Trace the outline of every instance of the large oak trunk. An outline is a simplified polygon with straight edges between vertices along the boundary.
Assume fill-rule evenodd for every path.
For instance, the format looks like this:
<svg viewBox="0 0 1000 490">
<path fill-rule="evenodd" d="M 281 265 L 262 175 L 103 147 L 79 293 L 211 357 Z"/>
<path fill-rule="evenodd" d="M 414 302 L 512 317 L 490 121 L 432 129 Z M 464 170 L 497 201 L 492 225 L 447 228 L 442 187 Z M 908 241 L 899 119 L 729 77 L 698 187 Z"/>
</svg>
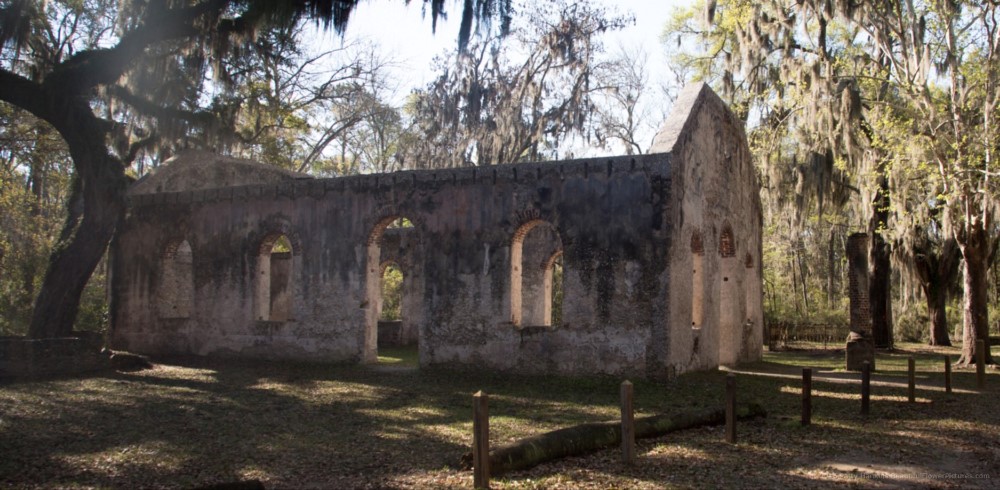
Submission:
<svg viewBox="0 0 1000 490">
<path fill-rule="evenodd" d="M 889 210 L 889 184 L 882 165 L 879 166 L 882 173 L 878 180 L 879 189 L 873 202 L 874 211 L 869 224 L 869 233 L 871 237 L 869 256 L 870 269 L 869 284 L 869 294 L 873 341 L 876 348 L 887 349 L 893 347 L 893 328 L 891 304 L 891 266 L 890 249 L 881 232 L 887 225 Z"/>
<path fill-rule="evenodd" d="M 891 301 L 891 269 L 889 248 L 880 234 L 874 234 L 872 238 L 870 286 L 869 290 L 871 309 L 873 342 L 876 348 L 887 349 L 893 347 L 893 331 Z"/>
<path fill-rule="evenodd" d="M 957 270 L 958 258 L 958 252 L 956 241 L 950 238 L 938 244 L 928 239 L 923 229 L 917 229 L 915 234 L 923 239 L 912 243 L 913 267 L 926 299 L 926 305 L 930 321 L 929 338 L 929 344 L 936 346 L 951 346 L 946 314 L 946 308 L 950 284 Z"/>
<path fill-rule="evenodd" d="M 56 100 L 65 104 L 64 117 L 53 122 L 67 143 L 74 163 L 75 180 L 68 206 L 68 216 L 60 237 L 52 253 L 38 297 L 35 302 L 29 333 L 31 339 L 70 336 L 78 312 L 81 295 L 90 277 L 106 251 L 117 226 L 124 215 L 124 203 L 127 181 L 121 164 L 109 154 L 105 146 L 106 134 L 104 127 L 91 111 L 89 105 Z"/>
<path fill-rule="evenodd" d="M 929 344 L 933 346 L 951 346 L 946 315 L 946 308 L 947 300 L 946 285 L 937 282 L 933 282 L 923 288 L 926 298 L 928 315 L 931 323 Z"/>
<path fill-rule="evenodd" d="M 964 261 L 963 270 L 963 285 L 964 289 L 963 306 L 963 336 L 962 355 L 958 363 L 965 365 L 974 364 L 976 359 L 976 346 L 978 340 L 985 340 L 986 348 L 986 362 L 991 364 L 988 317 L 988 293 L 989 241 L 986 230 L 978 223 L 966 224 L 963 238 L 959 242 Z"/>
</svg>

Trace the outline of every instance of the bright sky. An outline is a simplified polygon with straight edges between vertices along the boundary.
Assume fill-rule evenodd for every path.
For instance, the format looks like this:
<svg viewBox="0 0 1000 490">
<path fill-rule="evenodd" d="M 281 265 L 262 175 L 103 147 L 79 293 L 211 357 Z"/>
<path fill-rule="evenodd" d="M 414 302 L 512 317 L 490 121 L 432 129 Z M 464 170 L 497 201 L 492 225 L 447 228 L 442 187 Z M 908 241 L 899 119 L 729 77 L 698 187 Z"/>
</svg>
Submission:
<svg viewBox="0 0 1000 490">
<path fill-rule="evenodd" d="M 456 46 L 461 7 L 457 1 L 450 7 L 448 19 L 438 19 L 436 34 L 432 34 L 430 15 L 422 16 L 423 1 L 411 0 L 408 6 L 401 0 L 371 0 L 360 4 L 352 15 L 345 38 L 372 38 L 407 65 L 408 72 L 414 75 L 414 85 L 421 85 L 432 78 L 429 68 L 433 57 Z M 683 0 L 594 0 L 596 4 L 606 6 L 623 14 L 635 14 L 635 25 L 605 37 L 608 48 L 622 42 L 628 45 L 642 44 L 650 55 L 650 65 L 662 64 L 663 60 L 659 36 L 674 6 L 684 4 Z"/>
<path fill-rule="evenodd" d="M 433 79 L 432 58 L 456 47 L 461 11 L 461 1 L 447 2 L 449 19 L 438 19 L 436 34 L 432 34 L 430 15 L 422 16 L 422 0 L 411 0 L 408 6 L 401 0 L 371 0 L 360 4 L 352 15 L 344 39 L 372 39 L 380 45 L 386 54 L 400 63 L 396 77 L 400 83 L 397 95 L 399 101 L 414 88 L 423 87 Z M 687 0 L 593 0 L 595 4 L 607 6 L 610 13 L 634 14 L 635 24 L 604 37 L 605 48 L 613 53 L 619 44 L 629 48 L 641 46 L 650 57 L 647 69 L 650 75 L 650 87 L 647 93 L 659 98 L 659 80 L 666 77 L 666 63 L 659 37 L 666 22 L 675 6 L 685 4 Z M 649 101 L 653 117 L 660 118 L 666 109 L 666 101 Z M 651 125 L 659 127 L 659 120 Z M 336 37 L 332 32 L 326 36 Z"/>
</svg>

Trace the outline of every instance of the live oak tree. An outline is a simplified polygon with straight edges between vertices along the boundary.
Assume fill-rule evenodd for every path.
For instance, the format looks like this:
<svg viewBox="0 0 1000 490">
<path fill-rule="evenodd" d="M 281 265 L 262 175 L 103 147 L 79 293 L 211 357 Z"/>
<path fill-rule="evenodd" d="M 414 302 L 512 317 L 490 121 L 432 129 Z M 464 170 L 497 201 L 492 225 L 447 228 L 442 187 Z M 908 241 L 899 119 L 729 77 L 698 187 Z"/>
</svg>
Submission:
<svg viewBox="0 0 1000 490">
<path fill-rule="evenodd" d="M 62 214 L 62 206 L 69 191 L 69 179 L 71 172 L 68 153 L 62 140 L 51 127 L 28 114 L 7 105 L 0 105 L 0 252 L 0 335 L 13 335 L 22 334 L 31 317 L 32 306 L 54 237 L 58 235 Z"/>
<path fill-rule="evenodd" d="M 987 275 L 996 243 L 994 216 L 996 207 L 995 154 L 999 148 L 997 105 L 1000 100 L 1000 6 L 993 2 L 951 1 L 867 3 L 844 13 L 866 38 L 871 56 L 881 58 L 891 69 L 887 81 L 917 112 L 912 131 L 913 141 L 927 149 L 928 161 L 936 171 L 941 192 L 936 198 L 941 209 L 941 221 L 946 233 L 954 236 L 963 257 L 963 342 L 961 363 L 968 364 L 975 361 L 977 340 L 989 341 Z"/>
<path fill-rule="evenodd" d="M 51 256 L 33 311 L 28 333 L 34 339 L 69 335 L 77 314 L 81 292 L 105 251 L 125 212 L 126 169 L 143 151 L 169 151 L 176 147 L 195 145 L 232 134 L 233 108 L 206 93 L 207 80 L 216 80 L 223 89 L 239 79 L 240 73 L 226 73 L 224 60 L 239 53 L 247 42 L 271 27 L 292 25 L 309 18 L 327 27 L 343 29 L 358 0 L 300 0 L 276 3 L 261 0 L 147 1 L 86 0 L 72 1 L 2 0 L 0 10 L 0 100 L 29 113 L 51 126 L 62 137 L 74 167 L 72 191 L 66 202 L 67 218 Z M 509 0 L 467 0 L 463 3 L 459 44 L 463 47 L 470 37 L 476 20 L 500 19 L 500 30 L 506 29 L 512 10 Z M 445 12 L 445 0 L 425 0 L 435 20 Z"/>
<path fill-rule="evenodd" d="M 712 82 L 751 129 L 748 136 L 762 175 L 769 233 L 781 232 L 773 238 L 788 242 L 780 259 L 790 255 L 788 270 L 797 303 L 810 311 L 808 268 L 802 259 L 806 243 L 820 236 L 828 237 L 827 304 L 834 307 L 836 251 L 848 224 L 865 226 L 872 235 L 872 305 L 876 342 L 885 348 L 891 344 L 891 314 L 889 290 L 889 254 L 881 235 L 886 227 L 888 181 L 886 162 L 876 143 L 870 125 L 878 106 L 864 103 L 879 98 L 877 88 L 854 76 L 850 62 L 854 47 L 826 16 L 822 1 L 797 2 L 732 0 L 700 2 L 678 11 L 664 29 L 663 41 L 673 60 L 696 78 Z"/>
<path fill-rule="evenodd" d="M 597 144 L 603 147 L 613 144 L 621 145 L 626 155 L 643 154 L 650 145 L 650 141 L 639 141 L 639 135 L 646 129 L 658 129 L 650 126 L 662 122 L 651 115 L 651 105 L 643 103 L 649 95 L 650 81 L 648 72 L 646 67 L 649 61 L 648 53 L 639 46 L 629 47 L 623 45 L 618 47 L 613 57 L 600 65 L 594 77 L 601 89 L 596 95 L 594 108 L 596 119 L 594 135 Z"/>
<path fill-rule="evenodd" d="M 787 121 L 818 121 L 827 127 L 810 127 L 795 140 L 807 145 L 818 138 L 835 138 L 825 145 L 849 162 L 859 147 L 861 167 L 855 167 L 862 192 L 870 194 L 872 229 L 893 238 L 904 247 L 902 256 L 927 257 L 925 233 L 938 225 L 936 233 L 955 239 L 963 258 L 964 296 L 963 363 L 974 359 L 976 340 L 988 337 L 987 306 L 987 270 L 995 247 L 993 161 L 997 147 L 996 118 L 998 63 L 998 6 L 988 2 L 858 2 L 827 0 L 745 2 L 736 1 L 704 3 L 705 18 L 724 17 L 718 23 L 729 28 L 710 31 L 716 40 L 729 41 L 705 58 L 722 67 L 722 86 L 730 86 L 741 74 L 747 93 L 761 101 L 760 93 L 767 94 L 765 107 L 787 108 L 788 112 L 765 110 L 759 115 L 765 124 L 774 113 Z M 794 92 L 811 94 L 807 104 L 785 107 L 781 105 Z M 946 237 L 933 245 L 943 252 L 947 247 Z M 811 112 L 824 106 L 840 108 L 836 111 Z M 800 110 L 810 118 L 795 117 Z"/>
<path fill-rule="evenodd" d="M 516 25 L 507 39 L 500 43 L 498 38 L 476 40 L 465 52 L 457 51 L 439 62 L 440 76 L 425 89 L 416 93 L 411 107 L 416 132 L 424 138 L 406 151 L 406 163 L 412 167 L 432 166 L 454 167 L 534 161 L 550 157 L 564 138 L 571 134 L 586 134 L 592 117 L 595 94 L 603 89 L 596 77 L 602 49 L 600 34 L 624 26 L 627 19 L 613 16 L 587 2 L 556 1 L 538 4 L 523 15 L 524 25 Z"/>
<path fill-rule="evenodd" d="M 381 103 L 376 94 L 386 83 L 388 61 L 380 53 L 375 42 L 355 41 L 331 48 L 317 47 L 310 49 L 303 43 L 308 25 L 300 24 L 270 29 L 245 44 L 240 56 L 228 57 L 225 73 L 245 73 L 232 89 L 221 95 L 223 105 L 234 108 L 233 136 L 215 146 L 219 151 L 301 172 L 307 171 L 321 173 L 330 165 L 324 162 L 331 146 L 346 135 L 355 131 L 369 119 L 373 106 Z"/>
</svg>

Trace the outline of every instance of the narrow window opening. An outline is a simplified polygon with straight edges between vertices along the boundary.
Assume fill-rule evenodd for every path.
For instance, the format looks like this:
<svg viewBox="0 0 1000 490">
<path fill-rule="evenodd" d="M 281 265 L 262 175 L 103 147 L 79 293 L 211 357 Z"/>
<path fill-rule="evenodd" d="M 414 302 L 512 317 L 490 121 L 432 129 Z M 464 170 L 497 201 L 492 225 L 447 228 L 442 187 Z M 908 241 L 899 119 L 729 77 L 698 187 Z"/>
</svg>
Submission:
<svg viewBox="0 0 1000 490">
<path fill-rule="evenodd" d="M 395 216 L 385 218 L 375 225 L 368 239 L 365 287 L 365 301 L 361 304 L 365 312 L 365 333 L 362 359 L 366 363 L 379 363 L 379 345 L 412 345 L 418 337 L 406 318 L 407 290 L 402 269 L 396 261 L 406 253 L 404 249 L 412 243 L 412 237 L 406 238 L 415 228 L 413 222 L 406 217 Z M 382 261 L 384 247 L 386 260 Z"/>
<path fill-rule="evenodd" d="M 511 246 L 510 319 L 514 326 L 550 326 L 560 324 L 562 316 L 561 305 L 562 294 L 562 243 L 558 232 L 554 226 L 542 220 L 533 220 L 521 226 L 515 233 Z M 559 261 L 559 283 L 556 289 L 556 265 Z M 558 309 L 558 319 L 553 318 Z"/>
<path fill-rule="evenodd" d="M 693 264 L 692 287 L 692 319 L 691 326 L 695 329 L 701 329 L 703 322 L 703 306 L 704 284 L 703 255 L 694 255 L 692 258 Z"/>
<path fill-rule="evenodd" d="M 704 253 L 704 245 L 700 231 L 695 230 L 692 234 L 691 240 L 692 264 L 691 301 L 691 327 L 694 329 L 700 329 L 703 324 L 704 276 L 703 265 Z"/>
<path fill-rule="evenodd" d="M 255 316 L 258 320 L 282 322 L 292 320 L 293 266 L 293 251 L 291 242 L 286 235 L 271 235 L 262 242 L 258 259 L 257 295 L 256 302 L 257 311 Z"/>
<path fill-rule="evenodd" d="M 552 261 L 552 267 L 549 268 L 549 280 L 552 285 L 551 300 L 552 310 L 551 319 L 549 324 L 557 327 L 562 325 L 563 278 L 562 257 L 561 250 Z"/>
<path fill-rule="evenodd" d="M 739 297 L 742 292 L 738 274 L 739 261 L 736 257 L 736 244 L 732 228 L 729 223 L 724 223 L 719 238 L 719 250 L 721 258 L 719 265 L 723 279 L 719 284 L 717 291 L 718 303 L 717 317 L 719 336 L 719 363 L 727 365 L 737 363 L 742 341 L 742 334 L 743 300 Z"/>
<path fill-rule="evenodd" d="M 193 275 L 193 256 L 191 247 L 187 241 L 183 240 L 166 248 L 161 261 L 161 275 L 158 294 L 159 317 L 164 318 L 189 318 L 192 312 L 194 292 Z"/>
</svg>

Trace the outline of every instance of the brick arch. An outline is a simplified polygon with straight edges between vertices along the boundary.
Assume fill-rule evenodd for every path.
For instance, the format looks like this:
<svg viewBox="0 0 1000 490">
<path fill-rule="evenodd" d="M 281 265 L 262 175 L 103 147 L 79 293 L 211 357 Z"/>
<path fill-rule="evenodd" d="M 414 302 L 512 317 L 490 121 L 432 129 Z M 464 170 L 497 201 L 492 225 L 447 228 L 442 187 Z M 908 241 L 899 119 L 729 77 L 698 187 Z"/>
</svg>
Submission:
<svg viewBox="0 0 1000 490">
<path fill-rule="evenodd" d="M 538 226 L 544 224 L 548 224 L 554 228 L 556 227 L 547 221 L 537 218 L 522 223 L 517 227 L 512 236 L 512 244 L 519 244 L 523 242 L 528 233 Z"/>
<path fill-rule="evenodd" d="M 414 230 L 423 228 L 422 223 L 410 215 L 402 213 L 387 212 L 378 214 L 380 217 L 375 221 L 366 240 L 366 245 L 371 245 L 379 242 L 385 231 L 393 221 L 400 219 L 408 219 L 412 224 Z"/>
<path fill-rule="evenodd" d="M 379 274 L 384 276 L 386 269 L 390 266 L 394 266 L 399 269 L 405 273 L 405 269 L 403 264 L 398 260 L 391 259 L 387 260 L 384 260 L 380 262 L 379 269 Z"/>
<path fill-rule="evenodd" d="M 692 231 L 690 244 L 691 252 L 696 255 L 704 255 L 704 243 L 701 231 L 697 229 Z"/>
<path fill-rule="evenodd" d="M 293 231 L 290 226 L 280 226 L 276 227 L 272 227 L 266 232 L 261 240 L 257 250 L 257 255 L 266 255 L 270 254 L 276 241 L 283 235 L 288 239 L 292 249 L 292 254 L 296 256 L 301 255 L 301 240 L 299 234 Z"/>
<path fill-rule="evenodd" d="M 537 207 L 525 207 L 511 214 L 508 220 L 508 225 L 504 226 L 504 232 L 511 237 L 511 244 L 523 242 L 524 237 L 537 226 L 541 224 L 547 224 L 555 230 L 559 236 L 560 240 L 565 242 L 566 238 L 562 236 L 556 223 L 551 216 L 543 216 L 543 214 Z"/>
<path fill-rule="evenodd" d="M 726 258 L 731 257 L 735 257 L 736 253 L 736 246 L 735 239 L 731 225 L 727 221 L 723 225 L 722 230 L 719 236 L 719 252 L 720 256 Z"/>
<path fill-rule="evenodd" d="M 548 270 L 552 268 L 556 261 L 563 256 L 564 249 L 565 248 L 561 247 L 553 253 L 540 265 L 543 270 Z"/>
</svg>

